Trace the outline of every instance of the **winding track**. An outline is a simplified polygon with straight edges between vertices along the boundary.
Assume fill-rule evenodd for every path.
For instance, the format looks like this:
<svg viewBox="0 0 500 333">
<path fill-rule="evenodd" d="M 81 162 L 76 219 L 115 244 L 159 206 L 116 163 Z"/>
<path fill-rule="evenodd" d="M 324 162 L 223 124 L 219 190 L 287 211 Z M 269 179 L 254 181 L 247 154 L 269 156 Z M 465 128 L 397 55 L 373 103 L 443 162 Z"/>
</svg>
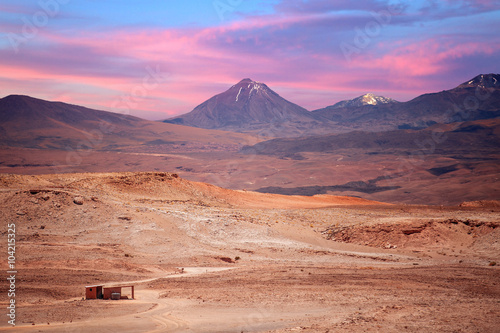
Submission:
<svg viewBox="0 0 500 333">
<path fill-rule="evenodd" d="M 16 332 L 29 333 L 33 332 L 76 333 L 108 333 L 114 333 L 118 331 L 124 333 L 133 333 L 137 332 L 148 333 L 181 332 L 189 329 L 189 323 L 183 321 L 172 316 L 171 312 L 179 306 L 165 298 L 161 298 L 157 291 L 144 289 L 136 291 L 136 298 L 135 302 L 139 302 L 152 305 L 149 310 L 135 314 L 130 314 L 109 318 L 103 318 L 96 321 L 89 320 L 71 323 L 52 323 L 49 325 L 27 325 L 11 327 L 1 327 L 0 332 Z M 114 282 L 113 284 L 137 284 L 150 282 L 165 278 L 172 278 L 197 276 L 209 273 L 232 269 L 232 267 L 192 267 L 184 269 L 183 275 L 177 274 L 142 280 Z"/>
</svg>

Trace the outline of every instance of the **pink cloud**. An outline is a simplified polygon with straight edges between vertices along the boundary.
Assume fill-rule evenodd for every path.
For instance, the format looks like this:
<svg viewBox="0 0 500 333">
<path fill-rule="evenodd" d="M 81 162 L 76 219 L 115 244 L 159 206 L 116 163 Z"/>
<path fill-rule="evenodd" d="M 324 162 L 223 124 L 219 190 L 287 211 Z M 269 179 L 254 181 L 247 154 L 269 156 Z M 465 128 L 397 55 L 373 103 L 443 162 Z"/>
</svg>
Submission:
<svg viewBox="0 0 500 333">
<path fill-rule="evenodd" d="M 387 53 L 380 56 L 371 54 L 355 59 L 355 66 L 370 69 L 383 69 L 401 75 L 417 77 L 443 73 L 449 70 L 453 65 L 453 60 L 477 54 L 491 55 L 500 50 L 500 46 L 487 42 L 469 42 L 461 43 L 454 39 L 438 38 L 434 38 L 421 42 L 416 42 L 406 45 L 397 47 Z M 380 47 L 385 50 L 385 44 Z"/>
<path fill-rule="evenodd" d="M 461 36 L 445 36 L 429 38 L 422 42 L 401 40 L 397 43 L 385 41 L 382 35 L 373 48 L 365 50 L 348 64 L 339 50 L 339 44 L 345 36 L 336 31 L 345 28 L 346 21 L 332 13 L 326 14 L 311 11 L 305 14 L 298 11 L 286 16 L 252 17 L 220 27 L 171 29 L 136 29 L 109 31 L 105 33 L 83 32 L 78 35 L 64 35 L 42 30 L 36 41 L 28 45 L 19 57 L 6 57 L 0 65 L 0 80 L 12 79 L 9 88 L 12 93 L 40 93 L 48 98 L 109 110 L 115 99 L 132 94 L 135 88 L 140 87 L 147 73 L 146 67 L 157 67 L 168 76 L 166 80 L 137 99 L 133 112 L 138 115 L 146 114 L 157 119 L 191 111 L 197 105 L 246 77 L 265 82 L 284 97 L 309 109 L 324 107 L 341 99 L 352 98 L 367 92 L 380 92 L 392 97 L 408 99 L 430 89 L 424 83 L 431 77 L 451 71 L 457 62 L 474 55 L 486 55 L 493 57 L 500 49 L 499 45 L 480 39 L 463 42 Z M 40 87 L 22 82 L 45 82 Z"/>
</svg>

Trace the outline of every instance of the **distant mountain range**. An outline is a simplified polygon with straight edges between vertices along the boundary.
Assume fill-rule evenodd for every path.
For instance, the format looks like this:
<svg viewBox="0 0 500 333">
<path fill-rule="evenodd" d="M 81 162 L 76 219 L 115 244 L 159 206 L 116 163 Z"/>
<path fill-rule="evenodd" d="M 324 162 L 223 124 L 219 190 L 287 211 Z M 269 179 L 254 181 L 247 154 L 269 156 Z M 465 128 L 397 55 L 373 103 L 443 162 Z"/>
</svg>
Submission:
<svg viewBox="0 0 500 333">
<path fill-rule="evenodd" d="M 177 117 L 165 120 L 165 122 L 189 126 L 230 131 L 265 134 L 275 137 L 289 137 L 318 134 L 350 132 L 354 130 L 371 131 L 383 131 L 399 129 L 422 129 L 438 123 L 446 123 L 496 118 L 500 109 L 500 74 L 482 74 L 450 90 L 422 95 L 408 102 L 398 102 L 390 98 L 367 94 L 351 100 L 340 102 L 328 107 L 310 112 L 301 107 L 282 98 L 265 84 L 246 79 L 241 81 L 225 92 L 215 96 L 198 106 L 193 111 Z"/>
<path fill-rule="evenodd" d="M 367 131 L 378 131 L 398 129 L 422 129 L 438 123 L 446 123 L 468 121 L 483 119 L 489 119 L 498 117 L 500 109 L 500 74 L 482 74 L 453 89 L 436 93 L 425 94 L 407 102 L 356 106 L 347 105 L 342 107 L 331 106 L 326 108 L 313 111 L 313 113 L 335 122 L 335 127 Z"/>
<path fill-rule="evenodd" d="M 182 143 L 196 141 L 198 137 L 201 142 L 224 142 L 220 138 L 233 132 L 231 138 L 241 143 L 256 142 L 234 132 L 256 134 L 262 139 L 276 137 L 286 138 L 336 134 L 356 131 L 373 132 L 392 131 L 400 129 L 422 129 L 438 124 L 498 118 L 500 109 L 500 74 L 480 75 L 448 91 L 422 95 L 408 102 L 398 102 L 388 98 L 367 94 L 349 101 L 343 101 L 329 107 L 311 112 L 284 99 L 264 84 L 248 79 L 244 79 L 226 91 L 209 99 L 187 114 L 161 122 L 149 121 L 131 116 L 96 110 L 59 102 L 50 102 L 26 96 L 13 95 L 0 99 L 0 137 L 2 145 L 37 148 L 65 149 L 69 147 L 84 148 L 91 142 L 92 148 L 105 149 L 116 149 L 133 145 Z M 208 131 L 203 129 L 227 131 L 224 135 Z"/>
</svg>

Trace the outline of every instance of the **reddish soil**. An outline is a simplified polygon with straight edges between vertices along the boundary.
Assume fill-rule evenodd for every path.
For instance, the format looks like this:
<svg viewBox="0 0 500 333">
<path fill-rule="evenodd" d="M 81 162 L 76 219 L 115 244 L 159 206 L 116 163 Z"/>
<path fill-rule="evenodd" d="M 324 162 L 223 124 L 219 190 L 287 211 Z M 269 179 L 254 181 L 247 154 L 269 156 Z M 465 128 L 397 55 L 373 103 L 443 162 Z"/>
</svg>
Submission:
<svg viewBox="0 0 500 333">
<path fill-rule="evenodd" d="M 0 175 L 0 197 L 1 243 L 7 248 L 7 224 L 16 224 L 16 328 L 11 328 L 5 317 L 0 323 L 0 331 L 31 332 L 411 332 L 497 332 L 500 318 L 500 248 L 499 242 L 500 210 L 495 203 L 445 207 L 382 204 L 361 199 L 330 196 L 290 197 L 228 190 L 201 183 L 191 182 L 169 173 L 111 173 L 107 174 L 62 174 L 35 176 Z M 135 284 L 137 299 L 116 301 L 83 300 L 85 284 Z M 0 289 L 2 309 L 6 307 L 8 284 L 4 280 Z M 8 271 L 5 259 L 1 270 Z"/>
</svg>

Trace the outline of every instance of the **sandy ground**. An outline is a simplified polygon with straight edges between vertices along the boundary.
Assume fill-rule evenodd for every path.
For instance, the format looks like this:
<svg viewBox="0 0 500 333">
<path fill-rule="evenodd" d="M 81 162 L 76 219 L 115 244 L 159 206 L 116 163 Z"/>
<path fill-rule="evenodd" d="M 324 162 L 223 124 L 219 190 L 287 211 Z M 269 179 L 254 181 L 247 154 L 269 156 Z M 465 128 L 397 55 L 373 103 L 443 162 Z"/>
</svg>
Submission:
<svg viewBox="0 0 500 333">
<path fill-rule="evenodd" d="M 246 191 L 231 191 L 205 184 L 187 181 L 169 173 L 116 173 L 112 174 L 75 174 L 34 176 L 0 175 L 0 195 L 1 245 L 7 249 L 8 224 L 16 224 L 16 328 L 9 325 L 5 316 L 0 322 L 0 331 L 31 332 L 405 332 L 498 332 L 500 325 L 500 246 L 500 209 L 497 203 L 469 204 L 465 207 L 390 205 L 359 199 L 330 196 L 290 197 L 257 194 Z M 133 283 L 136 287 L 135 300 L 108 301 L 83 299 L 85 285 Z M 6 309 L 9 287 L 5 281 L 1 284 L 1 307 Z M 7 271 L 7 260 L 3 260 L 2 271 Z"/>
</svg>

